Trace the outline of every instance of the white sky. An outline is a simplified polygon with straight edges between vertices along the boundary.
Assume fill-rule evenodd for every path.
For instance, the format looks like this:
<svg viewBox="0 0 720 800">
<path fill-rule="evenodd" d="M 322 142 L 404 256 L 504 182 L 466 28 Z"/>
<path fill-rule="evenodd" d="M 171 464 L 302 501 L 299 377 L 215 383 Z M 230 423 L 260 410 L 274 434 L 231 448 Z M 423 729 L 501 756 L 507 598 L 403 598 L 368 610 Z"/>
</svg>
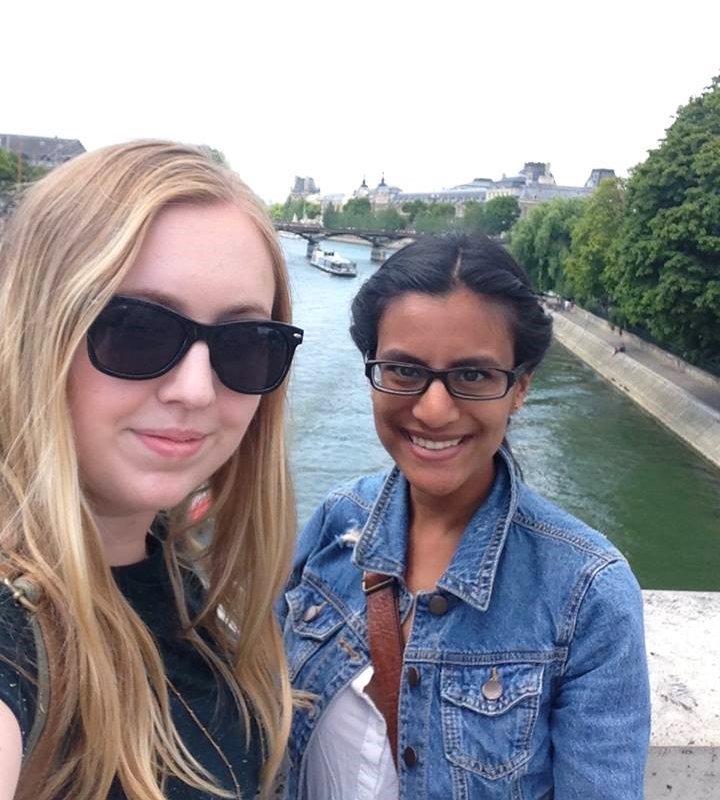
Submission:
<svg viewBox="0 0 720 800">
<path fill-rule="evenodd" d="M 516 174 L 525 161 L 548 161 L 558 184 L 582 185 L 593 167 L 610 167 L 623 176 L 656 146 L 679 106 L 702 91 L 720 71 L 720 2 L 716 0 L 497 0 L 291 0 L 157 0 L 30 2 L 10 0 L 1 13 L 3 74 L 0 101 L 0 132 L 78 138 L 87 149 L 139 137 L 164 137 L 210 145 L 224 152 L 234 169 L 266 200 L 284 201 L 296 175 L 311 175 L 324 193 L 350 193 L 365 177 L 372 188 L 382 177 L 406 191 L 429 191 L 480 178 Z"/>
</svg>

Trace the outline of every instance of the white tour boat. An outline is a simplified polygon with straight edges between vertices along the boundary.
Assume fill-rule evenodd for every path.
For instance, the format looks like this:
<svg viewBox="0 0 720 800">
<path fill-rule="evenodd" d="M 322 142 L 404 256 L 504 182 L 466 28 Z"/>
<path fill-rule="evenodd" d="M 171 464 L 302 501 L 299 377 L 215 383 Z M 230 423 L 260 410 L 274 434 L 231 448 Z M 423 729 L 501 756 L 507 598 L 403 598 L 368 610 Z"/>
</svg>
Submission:
<svg viewBox="0 0 720 800">
<path fill-rule="evenodd" d="M 310 260 L 311 265 L 336 276 L 347 277 L 355 277 L 357 274 L 357 268 L 355 263 L 333 251 L 329 251 L 316 247 L 313 251 Z"/>
</svg>

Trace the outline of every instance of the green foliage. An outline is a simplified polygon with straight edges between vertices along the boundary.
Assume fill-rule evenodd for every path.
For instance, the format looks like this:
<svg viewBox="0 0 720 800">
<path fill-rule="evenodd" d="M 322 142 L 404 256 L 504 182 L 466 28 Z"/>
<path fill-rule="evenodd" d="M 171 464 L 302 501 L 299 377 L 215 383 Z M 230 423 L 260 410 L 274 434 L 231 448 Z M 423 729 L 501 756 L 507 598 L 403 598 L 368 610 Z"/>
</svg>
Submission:
<svg viewBox="0 0 720 800">
<path fill-rule="evenodd" d="M 407 215 L 408 220 L 407 223 L 409 227 L 413 226 L 416 216 L 420 213 L 428 210 L 428 204 L 420 200 L 413 200 L 403 204 L 401 208 L 402 212 Z"/>
<path fill-rule="evenodd" d="M 634 170 L 627 184 L 627 210 L 622 227 L 617 260 L 608 271 L 615 285 L 614 292 L 621 311 L 633 324 L 641 326 L 662 342 L 673 346 L 691 359 L 715 360 L 720 366 L 720 78 L 716 78 L 703 94 L 680 108 L 660 147 L 650 153 L 646 161 Z"/>
<path fill-rule="evenodd" d="M 275 221 L 284 221 L 285 204 L 279 203 L 274 203 L 269 206 L 268 211 L 271 217 Z"/>
<path fill-rule="evenodd" d="M 322 210 L 320 204 L 306 202 L 304 209 L 305 215 L 305 219 L 316 221 L 320 218 Z"/>
<path fill-rule="evenodd" d="M 26 160 L 14 153 L 0 149 L 0 189 L 5 189 L 12 188 L 17 185 L 33 181 L 41 177 L 48 171 L 40 167 L 35 167 L 28 164 Z"/>
<path fill-rule="evenodd" d="M 228 162 L 223 152 L 206 144 L 202 144 L 197 146 L 205 155 L 213 161 L 224 166 L 229 166 Z"/>
<path fill-rule="evenodd" d="M 322 221 L 325 228 L 335 228 L 339 227 L 338 221 L 339 217 L 339 213 L 333 204 L 331 202 L 325 206 L 322 217 Z"/>
<path fill-rule="evenodd" d="M 565 273 L 565 265 L 570 249 L 574 229 L 583 212 L 586 201 L 582 199 L 556 199 L 532 209 L 526 218 L 518 221 L 511 232 L 510 250 L 513 255 L 527 270 L 537 290 L 544 291 L 552 290 L 562 295 L 567 294 L 568 284 Z"/>
<path fill-rule="evenodd" d="M 463 226 L 464 230 L 470 233 L 482 233 L 486 234 L 487 230 L 485 214 L 485 204 L 477 201 L 469 201 L 464 204 Z"/>
<path fill-rule="evenodd" d="M 450 203 L 431 203 L 423 210 L 418 212 L 414 220 L 414 230 L 419 233 L 430 234 L 440 233 L 454 229 L 458 227 L 455 215 L 455 206 Z"/>
<path fill-rule="evenodd" d="M 392 232 L 404 229 L 407 223 L 406 219 L 393 205 L 376 213 L 377 227 L 384 231 Z"/>
<path fill-rule="evenodd" d="M 487 234 L 493 236 L 502 234 L 509 231 L 520 215 L 520 209 L 517 197 L 513 196 L 500 196 L 489 200 L 484 205 L 484 229 Z"/>
<path fill-rule="evenodd" d="M 368 198 L 355 198 L 347 201 L 343 207 L 340 219 L 340 226 L 359 229 L 373 229 L 378 227 Z"/>
<path fill-rule="evenodd" d="M 586 205 L 584 212 L 573 229 L 570 252 L 565 264 L 567 292 L 581 304 L 591 308 L 598 307 L 607 313 L 613 299 L 611 273 L 617 258 L 619 236 L 625 213 L 625 194 L 623 182 L 614 178 L 604 179 Z"/>
<path fill-rule="evenodd" d="M 371 204 L 369 198 L 353 198 L 346 202 L 343 208 L 344 213 L 350 216 L 359 216 L 371 214 Z"/>
</svg>

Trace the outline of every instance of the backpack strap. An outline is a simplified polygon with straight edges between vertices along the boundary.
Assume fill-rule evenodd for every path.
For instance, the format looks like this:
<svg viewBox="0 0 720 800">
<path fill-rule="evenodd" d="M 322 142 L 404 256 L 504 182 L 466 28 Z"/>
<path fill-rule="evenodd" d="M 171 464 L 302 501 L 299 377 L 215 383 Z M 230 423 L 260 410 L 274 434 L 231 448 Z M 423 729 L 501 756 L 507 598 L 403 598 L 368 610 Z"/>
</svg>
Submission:
<svg viewBox="0 0 720 800">
<path fill-rule="evenodd" d="M 48 655 L 44 637 L 37 613 L 37 605 L 39 598 L 39 591 L 37 587 L 23 577 L 19 577 L 12 580 L 3 577 L 2 582 L 11 592 L 15 602 L 28 612 L 28 618 L 33 634 L 36 655 L 37 683 L 37 689 L 36 710 L 33 725 L 28 736 L 23 754 L 22 766 L 26 765 L 32 754 L 44 729 L 48 714 L 50 697 L 50 673 Z"/>
</svg>

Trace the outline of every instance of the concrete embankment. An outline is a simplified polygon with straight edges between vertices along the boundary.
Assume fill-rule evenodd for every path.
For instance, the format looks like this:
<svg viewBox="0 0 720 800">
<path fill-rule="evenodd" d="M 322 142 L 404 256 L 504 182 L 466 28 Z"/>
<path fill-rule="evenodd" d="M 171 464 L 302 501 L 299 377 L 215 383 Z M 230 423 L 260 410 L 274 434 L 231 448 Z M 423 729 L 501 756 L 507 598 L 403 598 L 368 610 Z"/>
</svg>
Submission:
<svg viewBox="0 0 720 800">
<path fill-rule="evenodd" d="M 556 339 L 663 424 L 715 465 L 720 467 L 720 380 L 691 366 L 626 332 L 621 336 L 605 322 L 579 309 L 563 312 L 550 308 L 554 321 L 554 331 Z"/>
</svg>

